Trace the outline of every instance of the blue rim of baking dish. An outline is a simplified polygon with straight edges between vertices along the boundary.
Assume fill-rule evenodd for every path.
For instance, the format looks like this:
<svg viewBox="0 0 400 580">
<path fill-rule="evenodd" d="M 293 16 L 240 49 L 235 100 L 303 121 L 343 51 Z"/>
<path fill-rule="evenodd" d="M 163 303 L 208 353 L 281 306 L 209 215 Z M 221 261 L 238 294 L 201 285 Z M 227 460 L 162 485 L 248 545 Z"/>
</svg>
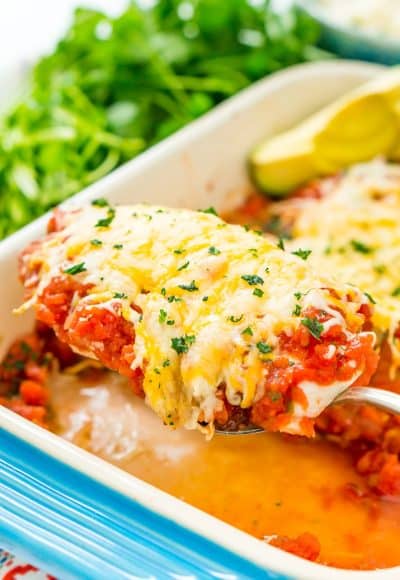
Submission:
<svg viewBox="0 0 400 580">
<path fill-rule="evenodd" d="M 58 575 L 64 580 L 70 578 L 92 578 L 98 580 L 178 578 L 192 580 L 205 578 L 227 580 L 246 579 L 289 580 L 287 576 L 266 570 L 141 505 L 137 502 L 111 489 L 56 459 L 4 429 L 0 429 L 0 544 L 11 550 L 16 549 L 38 565 Z"/>
</svg>

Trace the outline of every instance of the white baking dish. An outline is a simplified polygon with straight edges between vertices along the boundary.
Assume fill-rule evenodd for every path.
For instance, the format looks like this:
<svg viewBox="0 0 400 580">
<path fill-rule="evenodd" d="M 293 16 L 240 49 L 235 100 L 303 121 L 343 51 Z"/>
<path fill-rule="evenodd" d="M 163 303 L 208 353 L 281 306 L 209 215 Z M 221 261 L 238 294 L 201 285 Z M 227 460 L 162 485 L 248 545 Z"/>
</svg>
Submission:
<svg viewBox="0 0 400 580">
<path fill-rule="evenodd" d="M 220 209 L 237 203 L 251 187 L 246 174 L 245 159 L 249 149 L 263 137 L 290 126 L 318 108 L 377 74 L 380 69 L 372 65 L 344 61 L 297 66 L 262 81 L 92 186 L 69 202 L 79 204 L 95 197 L 106 196 L 112 203 L 145 201 L 174 206 L 197 208 L 212 205 Z M 264 571 L 260 577 L 281 579 L 289 577 L 301 580 L 369 580 L 378 579 L 387 580 L 400 578 L 400 568 L 379 571 L 357 572 L 324 567 L 301 559 L 264 544 L 220 521 L 164 493 L 52 435 L 0 407 L 0 433 L 11 434 L 124 495 L 132 498 L 138 503 L 258 565 Z M 17 318 L 11 314 L 12 308 L 20 303 L 22 292 L 17 280 L 16 259 L 19 250 L 32 239 L 40 236 L 47 220 L 44 216 L 0 244 L 0 333 L 1 337 L 0 357 L 11 341 L 30 326 L 32 321 L 29 317 Z M 191 577 L 208 577 L 205 572 Z M 220 577 L 246 577 L 240 574 Z"/>
</svg>

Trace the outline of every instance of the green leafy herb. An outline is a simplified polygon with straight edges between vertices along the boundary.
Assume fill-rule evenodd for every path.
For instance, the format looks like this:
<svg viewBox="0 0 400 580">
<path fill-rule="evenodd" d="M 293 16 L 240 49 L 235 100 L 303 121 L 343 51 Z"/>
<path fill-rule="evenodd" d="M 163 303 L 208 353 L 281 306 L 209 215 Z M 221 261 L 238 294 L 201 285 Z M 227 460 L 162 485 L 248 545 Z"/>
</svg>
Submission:
<svg viewBox="0 0 400 580">
<path fill-rule="evenodd" d="M 87 271 L 87 269 L 84 262 L 83 262 L 76 264 L 68 268 L 63 270 L 63 272 L 67 274 L 74 275 Z"/>
<path fill-rule="evenodd" d="M 186 336 L 172 338 L 171 341 L 171 347 L 179 354 L 187 353 L 189 349 L 189 348 L 195 341 L 195 336 L 193 335 L 184 335 Z"/>
<path fill-rule="evenodd" d="M 174 296 L 175 295 L 172 295 L 167 298 L 167 299 L 169 303 L 178 302 L 182 302 L 182 298 Z"/>
<path fill-rule="evenodd" d="M 253 295 L 254 295 L 260 298 L 263 297 L 264 293 L 264 291 L 263 290 L 259 288 L 255 288 L 253 291 Z"/>
<path fill-rule="evenodd" d="M 160 374 L 160 370 L 157 368 L 152 369 L 154 370 L 154 373 L 159 374 Z"/>
<path fill-rule="evenodd" d="M 123 244 L 119 244 L 121 243 L 118 244 L 114 244 L 113 247 L 115 249 L 121 249 L 123 248 Z"/>
<path fill-rule="evenodd" d="M 109 208 L 107 213 L 107 217 L 105 218 L 99 219 L 95 225 L 95 227 L 103 227 L 105 228 L 110 226 L 115 217 L 115 213 L 116 213 L 114 208 Z"/>
<path fill-rule="evenodd" d="M 177 269 L 177 271 L 181 271 L 185 269 L 189 266 L 190 262 L 191 261 L 188 261 L 186 262 Z"/>
<path fill-rule="evenodd" d="M 109 202 L 104 198 L 96 198 L 98 199 L 94 199 L 91 203 L 92 206 L 101 207 L 105 207 L 109 205 Z"/>
<path fill-rule="evenodd" d="M 375 299 L 371 296 L 372 295 L 366 292 L 364 292 L 364 294 L 372 304 L 376 304 L 376 303 Z"/>
<path fill-rule="evenodd" d="M 170 361 L 169 359 L 165 359 L 162 364 L 162 365 L 164 368 L 170 366 Z"/>
<path fill-rule="evenodd" d="M 238 317 L 232 316 L 229 317 L 229 321 L 233 323 L 237 323 L 241 321 L 243 318 L 243 314 Z"/>
<path fill-rule="evenodd" d="M 243 335 L 246 335 L 253 336 L 254 333 L 253 332 L 251 328 L 252 327 L 246 327 L 242 332 Z"/>
<path fill-rule="evenodd" d="M 284 239 L 283 237 L 279 237 L 279 240 L 277 245 L 281 250 L 285 250 L 285 246 Z"/>
<path fill-rule="evenodd" d="M 273 349 L 272 348 L 270 345 L 264 342 L 257 342 L 256 345 L 257 349 L 263 354 L 267 354 L 271 353 Z"/>
<path fill-rule="evenodd" d="M 250 286 L 257 285 L 263 285 L 264 283 L 264 281 L 260 276 L 256 275 L 242 275 L 241 278 L 242 279 L 247 282 Z"/>
<path fill-rule="evenodd" d="M 327 55 L 316 46 L 319 34 L 318 24 L 292 9 L 284 17 L 274 10 L 270 0 L 251 2 L 244 0 L 199 0 L 187 2 L 180 0 L 158 0 L 145 10 L 140 9 L 137 2 L 130 2 L 122 14 L 109 16 L 97 10 L 78 8 L 70 28 L 52 54 L 41 59 L 35 67 L 25 94 L 2 119 L 0 133 L 0 238 L 4 237 L 52 207 L 205 113 L 219 103 L 255 81 L 290 65 L 310 60 L 319 60 Z"/>
<path fill-rule="evenodd" d="M 300 316 L 301 312 L 301 308 L 300 304 L 296 304 L 294 309 L 292 313 L 294 317 L 295 316 Z"/>
<path fill-rule="evenodd" d="M 373 248 L 369 246 L 358 240 L 351 240 L 351 245 L 355 251 L 356 251 L 363 254 L 369 254 L 373 252 Z"/>
<path fill-rule="evenodd" d="M 166 296 L 166 288 L 164 287 L 162 288 L 161 289 L 161 294 L 162 296 Z"/>
<path fill-rule="evenodd" d="M 191 292 L 198 291 L 199 289 L 194 280 L 192 280 L 190 284 L 187 285 L 185 284 L 178 285 L 178 287 L 186 291 Z"/>
<path fill-rule="evenodd" d="M 210 248 L 209 246 L 208 252 L 209 254 L 214 255 L 219 255 L 221 252 L 216 247 L 212 246 Z"/>
<path fill-rule="evenodd" d="M 217 212 L 214 207 L 210 206 L 212 207 L 210 207 L 206 209 L 198 210 L 201 211 L 203 213 L 207 214 L 211 214 L 215 216 L 218 216 Z"/>
<path fill-rule="evenodd" d="M 312 336 L 317 339 L 319 340 L 324 327 L 323 326 L 319 321 L 313 318 L 305 317 L 307 318 L 305 318 L 301 320 L 301 324 L 307 328 Z"/>
<path fill-rule="evenodd" d="M 204 296 L 202 299 L 203 302 L 207 302 L 209 298 L 208 296 Z"/>
<path fill-rule="evenodd" d="M 292 254 L 297 256 L 306 261 L 312 252 L 312 250 L 307 250 L 299 249 L 297 250 L 292 252 Z"/>
<path fill-rule="evenodd" d="M 97 239 L 92 239 L 91 241 L 90 239 L 90 244 L 93 246 L 97 247 L 102 245 L 103 242 L 101 240 Z"/>
<path fill-rule="evenodd" d="M 158 316 L 159 323 L 164 323 L 166 321 L 167 317 L 167 311 L 163 309 L 160 309 L 159 314 L 159 318 Z"/>
<path fill-rule="evenodd" d="M 302 296 L 302 293 L 300 292 L 295 292 L 294 295 L 297 300 L 300 300 Z"/>
<path fill-rule="evenodd" d="M 114 298 L 119 299 L 126 299 L 128 298 L 127 294 L 119 292 L 115 292 L 113 296 Z"/>
<path fill-rule="evenodd" d="M 170 326 L 174 325 L 175 323 L 175 321 L 171 319 L 170 319 L 166 321 L 166 324 Z"/>
<path fill-rule="evenodd" d="M 186 251 L 183 249 L 175 249 L 174 252 L 176 254 L 182 254 Z"/>
<path fill-rule="evenodd" d="M 396 297 L 400 296 L 400 287 L 398 287 L 392 292 L 392 296 L 394 297 Z"/>
</svg>

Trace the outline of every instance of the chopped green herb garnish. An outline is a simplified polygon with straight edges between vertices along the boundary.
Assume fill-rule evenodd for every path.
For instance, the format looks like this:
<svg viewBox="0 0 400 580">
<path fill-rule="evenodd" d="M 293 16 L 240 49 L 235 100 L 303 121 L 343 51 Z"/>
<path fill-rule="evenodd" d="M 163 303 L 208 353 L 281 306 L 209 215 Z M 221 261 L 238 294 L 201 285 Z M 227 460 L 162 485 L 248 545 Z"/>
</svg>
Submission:
<svg viewBox="0 0 400 580">
<path fill-rule="evenodd" d="M 111 224 L 115 217 L 116 212 L 114 208 L 109 208 L 108 210 L 107 217 L 99 220 L 98 221 L 95 225 L 95 227 L 107 227 Z"/>
<path fill-rule="evenodd" d="M 185 269 L 189 266 L 190 262 L 191 261 L 188 261 L 186 262 L 177 269 L 177 271 L 181 271 Z"/>
<path fill-rule="evenodd" d="M 254 295 L 261 298 L 262 296 L 263 298 L 264 292 L 263 290 L 259 288 L 255 288 L 253 291 L 253 295 Z"/>
<path fill-rule="evenodd" d="M 167 317 L 167 311 L 163 309 L 160 309 L 159 314 L 159 318 L 158 316 L 159 323 L 164 323 L 166 321 Z"/>
<path fill-rule="evenodd" d="M 312 250 L 304 250 L 299 248 L 298 250 L 291 252 L 292 254 L 297 256 L 306 261 L 312 252 Z"/>
<path fill-rule="evenodd" d="M 97 246 L 101 246 L 103 242 L 101 240 L 97 239 L 94 239 L 90 240 L 90 242 L 91 245 L 96 247 Z"/>
<path fill-rule="evenodd" d="M 364 294 L 372 304 L 376 304 L 376 303 L 375 299 L 371 296 L 372 295 L 366 292 L 364 292 Z"/>
<path fill-rule="evenodd" d="M 101 207 L 105 207 L 109 205 L 109 202 L 104 198 L 96 198 L 98 199 L 94 199 L 91 203 L 92 206 Z"/>
<path fill-rule="evenodd" d="M 75 275 L 85 271 L 87 271 L 87 269 L 84 262 L 82 262 L 77 264 L 76 264 L 68 268 L 63 270 L 64 273 L 72 275 Z"/>
<path fill-rule="evenodd" d="M 123 248 L 123 244 L 114 244 L 113 247 L 115 249 L 121 249 Z"/>
<path fill-rule="evenodd" d="M 392 296 L 394 297 L 396 297 L 400 296 L 400 287 L 398 287 L 392 292 Z"/>
<path fill-rule="evenodd" d="M 257 275 L 242 275 L 241 278 L 242 279 L 247 282 L 250 286 L 257 285 L 263 285 L 264 283 L 264 279 Z"/>
<path fill-rule="evenodd" d="M 271 353 L 273 349 L 272 348 L 269 344 L 259 341 L 261 342 L 257 342 L 256 345 L 257 349 L 263 354 L 267 354 Z"/>
<path fill-rule="evenodd" d="M 229 317 L 229 321 L 233 322 L 231 323 L 236 323 L 240 322 L 243 318 L 243 314 L 238 317 L 231 316 Z"/>
<path fill-rule="evenodd" d="M 351 240 L 351 244 L 354 250 L 360 253 L 367 254 L 369 254 L 373 252 L 373 248 L 369 246 L 358 240 Z"/>
<path fill-rule="evenodd" d="M 265 273 L 269 274 L 270 273 L 270 269 L 271 268 L 267 267 L 264 269 Z"/>
<path fill-rule="evenodd" d="M 221 252 L 216 247 L 212 246 L 210 248 L 209 246 L 208 252 L 209 254 L 214 255 L 219 255 Z"/>
<path fill-rule="evenodd" d="M 189 348 L 195 341 L 195 336 L 193 335 L 184 335 L 186 336 L 172 338 L 171 341 L 171 347 L 179 354 L 187 353 L 189 349 Z"/>
<path fill-rule="evenodd" d="M 254 333 L 253 332 L 251 328 L 252 327 L 246 327 L 242 332 L 243 335 L 246 335 L 253 336 Z"/>
<path fill-rule="evenodd" d="M 299 316 L 301 313 L 301 308 L 300 304 L 296 304 L 294 309 L 292 313 L 294 317 L 295 316 Z"/>
<path fill-rule="evenodd" d="M 161 290 L 161 295 L 166 296 L 166 289 L 164 286 Z"/>
<path fill-rule="evenodd" d="M 277 245 L 281 250 L 285 250 L 285 246 L 283 237 L 279 237 L 279 240 Z"/>
<path fill-rule="evenodd" d="M 294 295 L 297 300 L 300 300 L 302 296 L 302 293 L 300 292 L 295 292 Z"/>
<path fill-rule="evenodd" d="M 250 226 L 248 224 L 244 224 L 242 227 L 244 228 L 247 233 L 250 229 Z"/>
<path fill-rule="evenodd" d="M 126 299 L 128 298 L 127 294 L 118 292 L 115 292 L 113 296 L 114 298 L 119 299 Z"/>
<path fill-rule="evenodd" d="M 217 211 L 216 211 L 214 207 L 210 206 L 209 208 L 200 210 L 199 211 L 203 213 L 210 214 L 214 215 L 218 217 Z"/>
<path fill-rule="evenodd" d="M 301 320 L 301 324 L 307 328 L 312 336 L 317 339 L 319 340 L 322 332 L 324 328 L 323 325 L 316 319 L 307 317 Z"/>
<path fill-rule="evenodd" d="M 166 321 L 166 324 L 170 326 L 174 325 L 175 323 L 175 321 L 171 319 L 170 319 Z"/>
<path fill-rule="evenodd" d="M 155 368 L 153 369 L 156 374 L 160 374 L 160 370 L 157 368 Z"/>
<path fill-rule="evenodd" d="M 374 271 L 379 274 L 382 274 L 386 272 L 387 268 L 384 264 L 377 264 L 379 265 L 374 265 Z"/>
<path fill-rule="evenodd" d="M 165 359 L 162 364 L 162 365 L 164 368 L 170 366 L 170 361 L 169 359 Z"/>
<path fill-rule="evenodd" d="M 189 284 L 188 285 L 184 284 L 178 285 L 178 287 L 184 290 L 189 292 L 198 291 L 199 289 L 194 280 L 191 280 L 193 281 Z"/>
<path fill-rule="evenodd" d="M 182 254 L 186 251 L 183 249 L 176 249 L 175 248 L 174 253 L 180 255 L 178 254 Z"/>
<path fill-rule="evenodd" d="M 182 302 L 182 298 L 177 297 L 173 295 L 172 295 L 167 298 L 167 299 L 169 303 L 178 302 Z"/>
<path fill-rule="evenodd" d="M 209 298 L 208 296 L 204 296 L 202 299 L 203 302 L 207 302 Z"/>
</svg>

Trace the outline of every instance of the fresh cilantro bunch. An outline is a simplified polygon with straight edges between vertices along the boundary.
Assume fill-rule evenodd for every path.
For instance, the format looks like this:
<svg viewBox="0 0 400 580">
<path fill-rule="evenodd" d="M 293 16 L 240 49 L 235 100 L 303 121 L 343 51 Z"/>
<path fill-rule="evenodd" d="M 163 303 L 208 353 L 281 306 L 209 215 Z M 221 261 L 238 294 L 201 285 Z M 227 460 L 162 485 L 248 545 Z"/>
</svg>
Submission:
<svg viewBox="0 0 400 580">
<path fill-rule="evenodd" d="M 315 46 L 318 36 L 316 24 L 292 10 L 277 16 L 267 0 L 160 0 L 152 3 L 152 8 L 143 10 L 134 1 L 119 17 L 111 18 L 100 12 L 81 8 L 76 11 L 72 26 L 51 55 L 44 58 L 34 67 L 28 93 L 0 122 L 0 239 L 8 235 L 55 205 L 108 173 L 113 169 L 209 110 L 217 104 L 261 77 L 293 64 L 318 58 L 322 55 Z"/>
</svg>

